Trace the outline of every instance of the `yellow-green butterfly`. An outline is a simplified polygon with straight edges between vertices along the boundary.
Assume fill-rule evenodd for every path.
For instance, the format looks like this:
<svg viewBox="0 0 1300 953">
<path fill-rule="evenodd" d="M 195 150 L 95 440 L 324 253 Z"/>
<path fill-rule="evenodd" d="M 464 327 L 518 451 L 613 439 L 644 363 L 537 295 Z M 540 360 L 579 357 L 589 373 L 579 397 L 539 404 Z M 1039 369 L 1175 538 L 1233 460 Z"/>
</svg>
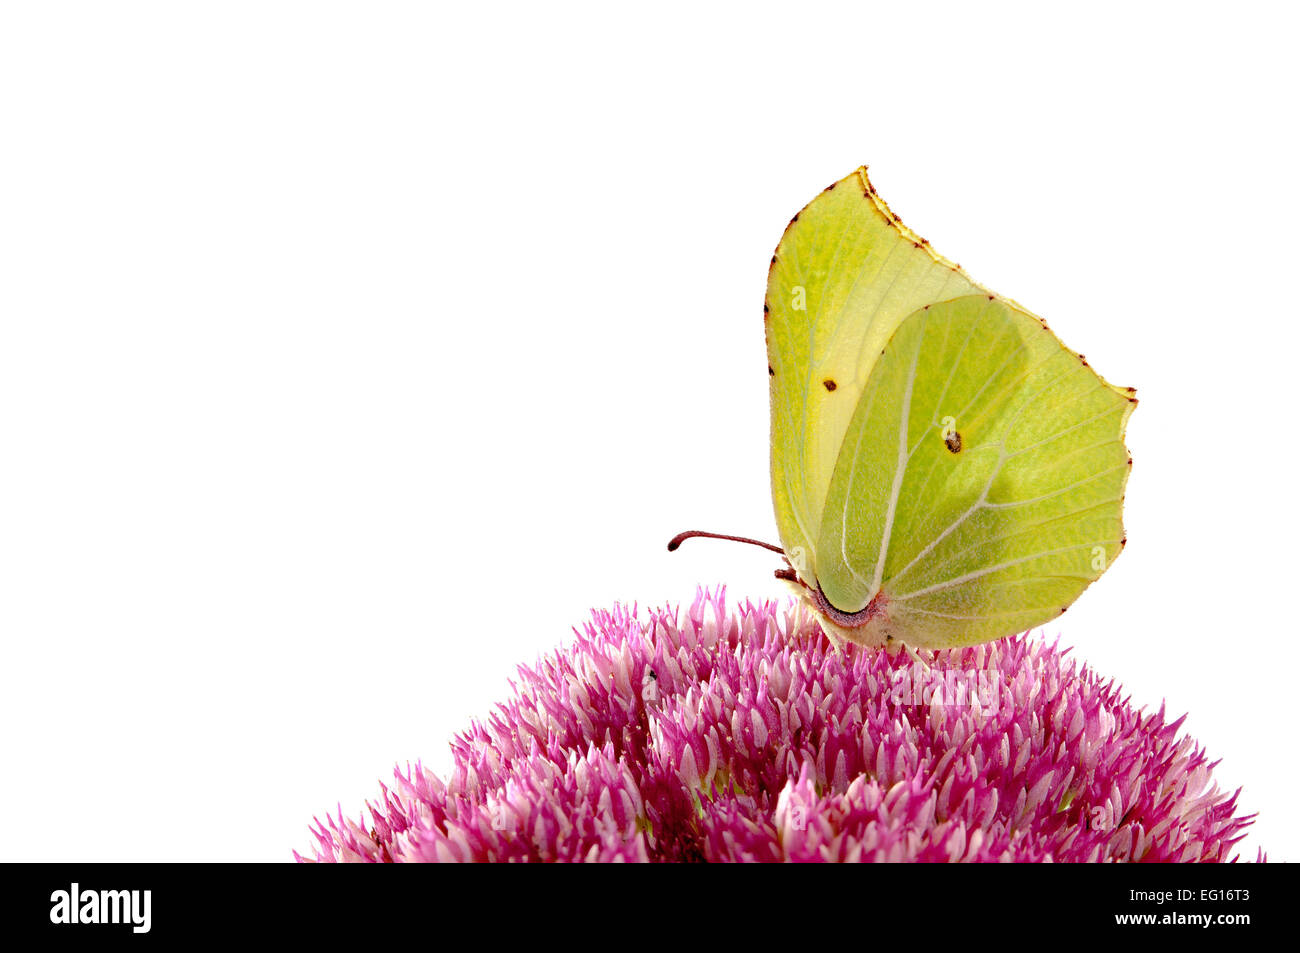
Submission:
<svg viewBox="0 0 1300 953">
<path fill-rule="evenodd" d="M 1111 564 L 1125 544 L 1121 507 L 1131 462 L 1123 437 L 1136 392 L 1110 385 L 1027 309 L 980 286 L 908 228 L 876 194 L 864 168 L 830 186 L 791 220 L 771 261 L 764 313 L 771 396 L 771 478 L 781 547 L 758 543 L 784 555 L 788 567 L 778 571 L 819 614 L 829 635 L 865 645 L 896 643 L 928 650 L 974 644 L 1021 632 L 1059 615 Z M 753 540 L 692 531 L 673 539 L 670 550 L 690 536 Z"/>
</svg>

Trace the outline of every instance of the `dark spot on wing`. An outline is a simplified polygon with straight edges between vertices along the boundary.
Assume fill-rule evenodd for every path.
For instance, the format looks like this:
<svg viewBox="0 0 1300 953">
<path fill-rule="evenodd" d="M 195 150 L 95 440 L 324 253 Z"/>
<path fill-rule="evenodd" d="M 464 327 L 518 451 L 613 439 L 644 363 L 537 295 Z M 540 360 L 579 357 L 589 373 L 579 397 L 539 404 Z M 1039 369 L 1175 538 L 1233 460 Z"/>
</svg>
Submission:
<svg viewBox="0 0 1300 953">
<path fill-rule="evenodd" d="M 962 438 L 960 433 L 954 430 L 947 433 L 944 437 L 944 441 L 947 448 L 951 453 L 956 454 L 960 453 L 962 449 Z"/>
<path fill-rule="evenodd" d="M 827 391 L 834 391 L 837 387 L 836 383 L 833 379 L 829 379 L 824 380 L 823 384 Z"/>
<path fill-rule="evenodd" d="M 770 365 L 768 366 L 769 376 L 774 376 L 774 372 L 773 368 Z"/>
</svg>

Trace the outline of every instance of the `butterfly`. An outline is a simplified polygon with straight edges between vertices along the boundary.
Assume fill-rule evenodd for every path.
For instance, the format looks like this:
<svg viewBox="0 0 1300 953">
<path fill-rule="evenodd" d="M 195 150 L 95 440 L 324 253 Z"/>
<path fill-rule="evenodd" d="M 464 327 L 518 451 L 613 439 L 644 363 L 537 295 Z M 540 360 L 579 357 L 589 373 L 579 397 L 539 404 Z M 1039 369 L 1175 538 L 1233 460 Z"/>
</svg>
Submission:
<svg viewBox="0 0 1300 953">
<path fill-rule="evenodd" d="M 1111 386 L 1036 317 L 1018 304 L 981 286 L 906 226 L 877 194 L 864 167 L 825 189 L 790 221 L 771 260 L 764 309 L 771 410 L 771 482 L 780 547 L 745 537 L 690 531 L 673 539 L 670 550 L 696 535 L 758 544 L 781 554 L 786 564 L 776 572 L 818 616 L 832 638 L 862 645 L 938 649 L 983 643 L 1030 629 L 1059 615 L 1117 558 L 1126 542 L 1121 510 L 1132 460 L 1123 440 L 1126 423 L 1137 402 L 1134 389 Z"/>
</svg>

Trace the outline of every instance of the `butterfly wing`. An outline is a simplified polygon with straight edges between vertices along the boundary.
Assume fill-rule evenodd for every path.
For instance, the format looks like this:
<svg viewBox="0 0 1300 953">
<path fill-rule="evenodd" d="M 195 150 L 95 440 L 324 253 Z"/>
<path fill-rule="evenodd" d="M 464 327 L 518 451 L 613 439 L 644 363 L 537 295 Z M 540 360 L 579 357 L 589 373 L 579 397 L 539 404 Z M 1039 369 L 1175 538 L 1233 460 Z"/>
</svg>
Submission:
<svg viewBox="0 0 1300 953">
<path fill-rule="evenodd" d="M 1006 300 L 982 293 L 922 307 L 906 318 L 883 347 L 853 408 L 827 491 L 817 541 L 816 581 L 826 602 L 840 613 L 858 615 L 837 634 L 867 644 L 880 644 L 890 637 L 915 647 L 937 648 L 978 643 L 1022 631 L 1057 616 L 1116 558 L 1123 544 L 1122 501 L 1131 462 L 1122 437 L 1135 401 L 1132 391 L 1109 385 L 1039 320 Z"/>
<path fill-rule="evenodd" d="M 1115 557 L 1124 541 L 1120 510 L 1129 463 L 1122 432 L 1135 401 L 1132 391 L 1108 385 L 1034 317 L 1009 299 L 992 296 L 905 226 L 876 194 L 863 168 L 831 186 L 791 220 L 772 260 L 764 309 L 771 396 L 771 470 L 774 504 L 782 545 L 799 578 L 798 590 L 818 607 L 830 632 L 875 645 L 891 637 L 923 648 L 970 644 L 1021 631 L 1060 613 Z"/>
<path fill-rule="evenodd" d="M 904 318 L 926 304 L 982 291 L 956 266 L 932 252 L 926 242 L 908 230 L 878 197 L 863 168 L 826 189 L 790 222 L 771 262 L 765 306 L 765 324 L 771 395 L 771 478 L 779 535 L 788 557 L 804 583 L 817 579 L 819 537 L 826 498 L 850 421 L 879 353 Z"/>
</svg>

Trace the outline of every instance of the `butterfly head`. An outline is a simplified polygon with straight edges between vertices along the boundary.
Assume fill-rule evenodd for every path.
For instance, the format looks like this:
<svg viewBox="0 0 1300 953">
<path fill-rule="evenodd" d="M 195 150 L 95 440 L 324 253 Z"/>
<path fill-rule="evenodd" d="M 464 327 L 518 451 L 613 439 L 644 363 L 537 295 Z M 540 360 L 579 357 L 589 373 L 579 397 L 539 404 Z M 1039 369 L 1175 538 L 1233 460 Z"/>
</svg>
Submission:
<svg viewBox="0 0 1300 953">
<path fill-rule="evenodd" d="M 883 591 L 876 593 L 862 609 L 854 612 L 846 612 L 833 605 L 812 573 L 807 571 L 805 558 L 800 550 L 790 554 L 777 545 L 747 537 L 701 531 L 685 531 L 668 542 L 668 551 L 676 551 L 686 539 L 695 538 L 719 539 L 757 546 L 782 555 L 785 566 L 774 571 L 775 578 L 787 583 L 798 597 L 818 614 L 824 630 L 837 642 L 851 642 L 868 646 L 881 646 L 893 641 L 889 631 L 888 599 Z M 805 578 L 805 573 L 813 578 Z"/>
</svg>

